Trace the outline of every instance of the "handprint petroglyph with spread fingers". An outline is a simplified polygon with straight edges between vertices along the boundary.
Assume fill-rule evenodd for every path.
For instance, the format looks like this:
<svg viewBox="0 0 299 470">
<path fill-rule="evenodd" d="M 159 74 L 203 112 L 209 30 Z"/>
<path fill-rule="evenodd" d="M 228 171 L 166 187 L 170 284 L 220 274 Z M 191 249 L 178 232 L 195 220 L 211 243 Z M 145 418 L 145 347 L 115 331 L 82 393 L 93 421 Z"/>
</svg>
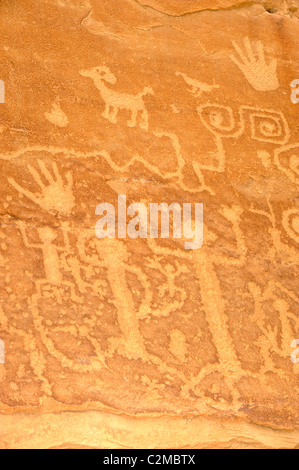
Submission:
<svg viewBox="0 0 299 470">
<path fill-rule="evenodd" d="M 43 160 L 37 160 L 39 171 L 36 168 L 29 164 L 27 169 L 40 189 L 40 193 L 33 193 L 23 187 L 12 178 L 8 178 L 8 180 L 13 187 L 21 194 L 29 199 L 46 211 L 53 211 L 59 213 L 66 214 L 70 214 L 75 202 L 72 190 L 73 182 L 71 173 L 67 172 L 65 175 L 65 182 L 59 172 L 56 162 L 52 162 L 52 174 Z"/>
<path fill-rule="evenodd" d="M 250 41 L 249 37 L 245 37 L 244 41 L 243 48 L 235 41 L 232 43 L 235 50 L 235 53 L 230 54 L 230 58 L 238 67 L 255 90 L 260 91 L 272 91 L 277 89 L 279 85 L 277 74 L 277 59 L 266 60 L 264 51 L 264 47 L 261 41 Z"/>
</svg>

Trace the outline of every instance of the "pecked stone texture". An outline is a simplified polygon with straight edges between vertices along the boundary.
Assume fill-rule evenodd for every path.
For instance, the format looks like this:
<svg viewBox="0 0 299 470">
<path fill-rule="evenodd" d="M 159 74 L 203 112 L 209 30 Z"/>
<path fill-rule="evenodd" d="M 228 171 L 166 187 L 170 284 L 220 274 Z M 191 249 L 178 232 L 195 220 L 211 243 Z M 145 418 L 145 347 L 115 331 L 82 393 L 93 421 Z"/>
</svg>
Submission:
<svg viewBox="0 0 299 470">
<path fill-rule="evenodd" d="M 5 347 L 5 363 L 0 363 L 0 447 L 5 448 L 103 447 L 294 448 L 298 445 L 298 370 L 294 341 L 299 337 L 298 311 L 299 173 L 299 104 L 290 82 L 299 78 L 298 2 L 257 2 L 153 0 L 86 0 L 27 1 L 12 5 L 9 1 L 0 2 L 1 78 L 5 84 L 5 103 L 0 103 L 0 256 L 1 270 L 0 337 Z M 116 206 L 118 195 L 125 194 L 128 202 L 204 203 L 204 243 L 199 250 L 185 250 L 182 240 L 118 239 L 97 240 L 95 206 L 104 201 Z"/>
</svg>

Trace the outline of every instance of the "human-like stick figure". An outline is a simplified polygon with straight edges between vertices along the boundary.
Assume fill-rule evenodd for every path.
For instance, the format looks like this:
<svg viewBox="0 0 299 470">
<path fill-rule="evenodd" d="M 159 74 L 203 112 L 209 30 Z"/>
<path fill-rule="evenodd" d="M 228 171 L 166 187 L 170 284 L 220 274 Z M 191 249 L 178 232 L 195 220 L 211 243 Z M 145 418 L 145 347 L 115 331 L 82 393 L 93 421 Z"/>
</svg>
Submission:
<svg viewBox="0 0 299 470">
<path fill-rule="evenodd" d="M 57 299 L 60 304 L 62 301 L 62 297 L 58 286 L 65 286 L 70 289 L 72 299 L 77 302 L 81 303 L 82 299 L 76 294 L 73 283 L 62 278 L 61 268 L 62 264 L 59 256 L 59 252 L 64 252 L 65 248 L 53 243 L 57 236 L 57 235 L 51 227 L 39 227 L 37 230 L 41 243 L 31 243 L 28 239 L 24 225 L 20 221 L 18 224 L 25 246 L 29 248 L 36 248 L 42 251 L 43 262 L 45 277 L 42 279 L 35 280 L 38 296 L 42 296 L 42 285 L 49 284 L 56 287 L 55 292 L 58 298 Z"/>
<path fill-rule="evenodd" d="M 32 166 L 28 164 L 28 170 L 39 187 L 41 191 L 39 194 L 33 193 L 19 185 L 13 178 L 8 178 L 11 185 L 19 192 L 47 211 L 62 214 L 70 214 L 74 204 L 74 198 L 72 190 L 73 179 L 69 171 L 65 176 L 66 182 L 64 182 L 62 177 L 55 162 L 52 165 L 52 174 L 42 160 L 38 160 L 39 172 Z M 73 284 L 71 282 L 62 279 L 59 252 L 64 252 L 65 248 L 60 246 L 54 242 L 57 236 L 55 230 L 50 227 L 40 227 L 37 230 L 41 243 L 31 243 L 28 239 L 23 223 L 20 222 L 18 225 L 22 235 L 25 246 L 29 248 L 37 248 L 42 251 L 45 276 L 44 280 L 36 280 L 37 292 L 41 296 L 41 286 L 47 283 L 57 287 L 62 285 L 69 287 L 73 299 L 78 302 L 81 302 L 80 297 L 76 295 Z M 63 235 L 68 244 L 66 224 L 62 224 Z M 60 302 L 62 301 L 60 292 L 58 288 L 54 289 Z"/>
<path fill-rule="evenodd" d="M 150 317 L 151 309 L 152 292 L 149 280 L 145 272 L 140 267 L 128 264 L 129 255 L 125 242 L 115 239 L 108 238 L 99 240 L 94 240 L 94 229 L 83 233 L 79 239 L 77 245 L 79 256 L 84 263 L 96 267 L 105 268 L 113 297 L 112 301 L 117 311 L 118 322 L 122 335 L 121 339 L 119 336 L 109 339 L 110 347 L 107 355 L 112 356 L 115 351 L 128 358 L 137 359 L 155 364 L 160 372 L 178 377 L 184 382 L 187 382 L 184 373 L 168 365 L 157 356 L 148 352 L 145 346 L 144 341 L 139 326 L 140 319 Z M 135 275 L 139 281 L 144 290 L 143 300 L 137 309 L 132 291 L 128 285 L 127 278 L 128 273 Z M 93 247 L 93 255 L 87 252 Z"/>
<path fill-rule="evenodd" d="M 298 331 L 299 319 L 295 313 L 291 311 L 289 303 L 283 298 L 283 294 L 297 304 L 299 300 L 295 293 L 284 287 L 281 283 L 271 280 L 263 291 L 255 282 L 249 283 L 248 287 L 251 295 L 254 301 L 254 312 L 251 318 L 259 328 L 263 335 L 258 339 L 257 344 L 259 346 L 264 363 L 261 371 L 263 375 L 270 370 L 276 367 L 272 353 L 274 352 L 279 356 L 287 358 L 290 354 L 289 347 L 294 334 L 292 322 Z M 265 308 L 270 303 L 272 307 L 271 317 L 276 317 L 279 322 L 274 325 L 267 324 L 266 319 L 266 312 Z"/>
<path fill-rule="evenodd" d="M 284 261 L 288 260 L 290 264 L 299 264 L 299 254 L 297 250 L 282 241 L 281 231 L 277 228 L 277 219 L 268 195 L 267 197 L 267 203 L 269 210 L 269 212 L 251 207 L 250 212 L 266 217 L 270 221 L 271 225 L 268 230 L 272 240 L 272 245 L 269 251 L 269 256 L 273 262 L 276 256 L 283 257 Z M 288 236 L 296 242 L 299 240 L 299 232 L 296 223 L 299 219 L 299 211 L 296 207 L 283 212 L 282 217 L 282 224 Z"/>
<path fill-rule="evenodd" d="M 44 317 L 40 314 L 39 301 L 44 295 L 44 289 L 49 295 L 49 285 L 57 303 L 61 305 L 64 301 L 63 297 L 67 291 L 70 298 L 73 302 L 82 304 L 82 297 L 77 294 L 74 283 L 64 278 L 63 270 L 72 271 L 72 266 L 66 260 L 66 251 L 72 255 L 68 234 L 69 230 L 68 222 L 61 222 L 59 228 L 63 234 L 64 244 L 60 245 L 57 239 L 57 230 L 50 227 L 38 227 L 37 232 L 41 243 L 33 243 L 29 241 L 24 223 L 19 222 L 18 226 L 23 238 L 24 246 L 41 250 L 44 270 L 44 278 L 35 280 L 36 292 L 32 297 L 32 307 L 34 314 L 34 324 L 48 350 L 65 366 L 80 370 L 82 367 L 59 351 L 50 337 L 48 329 L 44 323 Z M 19 185 L 14 179 L 9 178 L 10 184 L 19 192 L 48 212 L 60 216 L 66 216 L 70 214 L 75 202 L 72 190 L 73 183 L 71 173 L 66 173 L 65 179 L 60 175 L 56 163 L 52 163 L 52 171 L 51 173 L 43 161 L 38 160 L 39 172 L 32 166 L 28 166 L 29 171 L 40 188 L 40 193 L 34 193 Z M 84 368 L 93 370 L 104 365 L 104 359 L 100 347 L 96 343 L 97 360 L 95 364 Z M 81 294 L 83 290 L 82 283 L 77 285 Z M 78 277 L 74 280 L 78 282 Z"/>
<path fill-rule="evenodd" d="M 218 357 L 218 361 L 223 371 L 232 372 L 239 369 L 240 365 L 229 329 L 227 318 L 225 300 L 223 297 L 221 286 L 215 268 L 216 265 L 226 265 L 241 266 L 245 264 L 246 248 L 243 235 L 240 228 L 240 217 L 242 210 L 238 205 L 231 208 L 227 207 L 222 208 L 222 213 L 226 219 L 230 221 L 236 238 L 237 246 L 238 258 L 228 258 L 215 254 L 206 248 L 210 241 L 215 241 L 216 237 L 214 233 L 208 231 L 205 226 L 204 242 L 204 246 L 200 249 L 191 252 L 178 249 L 174 250 L 158 246 L 155 240 L 147 240 L 153 252 L 162 255 L 169 255 L 191 261 L 195 267 L 201 295 L 202 302 Z"/>
<path fill-rule="evenodd" d="M 85 233 L 78 242 L 78 249 L 79 255 L 82 261 L 87 262 L 92 266 L 105 268 L 107 272 L 107 276 L 113 295 L 113 303 L 117 311 L 119 326 L 123 335 L 122 344 L 126 355 L 135 358 L 146 358 L 147 354 L 139 328 L 139 321 L 138 317 L 145 315 L 145 307 L 150 304 L 151 295 L 150 284 L 146 275 L 141 268 L 134 266 L 128 264 L 128 254 L 127 249 L 124 243 L 115 239 L 104 239 L 94 242 L 96 253 L 91 255 L 87 253 L 86 242 L 95 235 L 85 231 Z M 127 273 L 135 274 L 144 288 L 144 300 L 140 308 L 137 311 L 131 290 L 128 286 L 126 277 Z M 120 342 L 118 338 L 117 340 L 111 340 L 112 349 L 120 349 Z"/>
</svg>

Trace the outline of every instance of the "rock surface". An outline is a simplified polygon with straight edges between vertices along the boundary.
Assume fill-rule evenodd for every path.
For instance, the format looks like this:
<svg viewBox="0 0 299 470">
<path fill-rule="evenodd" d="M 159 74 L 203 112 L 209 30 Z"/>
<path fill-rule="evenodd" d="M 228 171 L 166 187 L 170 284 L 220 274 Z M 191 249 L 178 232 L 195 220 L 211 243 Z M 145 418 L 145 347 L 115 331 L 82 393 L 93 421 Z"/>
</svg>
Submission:
<svg viewBox="0 0 299 470">
<path fill-rule="evenodd" d="M 13 4 L 7 0 L 0 3 L 1 77 L 5 85 L 5 103 L 0 103 L 0 195 L 0 254 L 1 272 L 0 337 L 5 347 L 5 362 L 0 364 L 0 444 L 1 448 L 136 447 L 298 448 L 298 363 L 295 349 L 299 331 L 298 312 L 299 218 L 299 137 L 297 92 L 289 84 L 299 78 L 298 21 L 298 0 L 258 2 L 157 0 L 27 0 Z M 126 194 L 128 203 L 204 203 L 204 244 L 199 250 L 185 250 L 181 240 L 101 239 L 95 238 L 96 206 L 104 201 L 116 205 L 119 194 Z"/>
</svg>

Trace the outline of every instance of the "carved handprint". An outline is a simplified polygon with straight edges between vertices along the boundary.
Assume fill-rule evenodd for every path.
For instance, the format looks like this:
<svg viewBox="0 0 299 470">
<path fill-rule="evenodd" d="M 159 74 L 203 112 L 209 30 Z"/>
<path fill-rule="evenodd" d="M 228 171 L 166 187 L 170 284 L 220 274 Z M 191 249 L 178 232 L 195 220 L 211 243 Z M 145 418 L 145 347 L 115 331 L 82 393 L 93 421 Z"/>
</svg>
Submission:
<svg viewBox="0 0 299 470">
<path fill-rule="evenodd" d="M 28 164 L 28 169 L 33 178 L 41 190 L 41 194 L 37 194 L 33 193 L 19 185 L 13 178 L 8 178 L 9 183 L 21 194 L 22 194 L 48 212 L 57 212 L 65 214 L 70 214 L 75 202 L 72 190 L 73 182 L 71 173 L 67 172 L 65 176 L 66 182 L 65 184 L 58 170 L 57 164 L 54 162 L 52 165 L 53 176 L 45 164 L 42 160 L 37 160 L 40 171 L 40 173 L 32 166 Z M 43 183 L 42 177 L 47 182 Z"/>
<path fill-rule="evenodd" d="M 277 69 L 277 59 L 272 59 L 268 64 L 265 59 L 263 44 L 260 40 L 255 43 L 255 51 L 248 37 L 244 38 L 244 51 L 234 40 L 232 43 L 238 56 L 234 54 L 230 55 L 231 60 L 237 65 L 254 89 L 260 91 L 265 91 L 276 90 L 279 86 L 276 69 Z"/>
</svg>

